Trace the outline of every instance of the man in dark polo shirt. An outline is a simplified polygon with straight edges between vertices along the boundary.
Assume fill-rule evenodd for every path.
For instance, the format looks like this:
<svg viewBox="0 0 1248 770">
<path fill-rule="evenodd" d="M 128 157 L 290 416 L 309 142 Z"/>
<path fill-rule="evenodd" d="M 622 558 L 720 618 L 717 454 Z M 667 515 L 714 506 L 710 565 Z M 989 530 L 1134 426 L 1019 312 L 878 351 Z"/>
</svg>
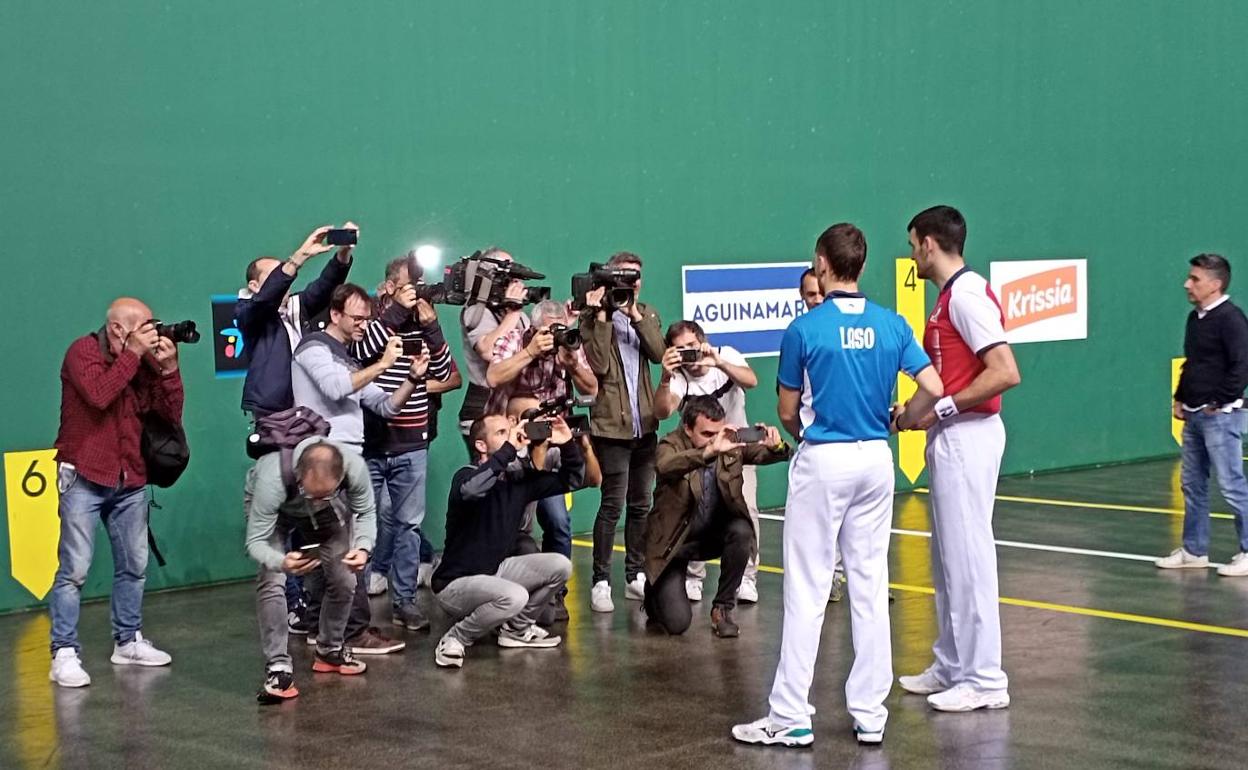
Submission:
<svg viewBox="0 0 1248 770">
<path fill-rule="evenodd" d="M 1184 347 L 1186 359 L 1174 397 L 1173 417 L 1184 421 L 1182 457 L 1182 487 L 1185 503 L 1182 546 L 1154 563 L 1161 569 L 1207 568 L 1210 533 L 1208 484 L 1211 468 L 1216 473 L 1221 492 L 1234 513 L 1239 546 L 1233 560 L 1217 569 L 1219 576 L 1248 576 L 1248 486 L 1243 469 L 1242 436 L 1245 429 L 1244 390 L 1248 383 L 1248 319 L 1226 294 L 1231 279 L 1230 265 L 1224 257 L 1214 254 L 1201 254 L 1189 260 L 1191 267 L 1184 286 L 1193 308 L 1187 319 Z"/>
</svg>

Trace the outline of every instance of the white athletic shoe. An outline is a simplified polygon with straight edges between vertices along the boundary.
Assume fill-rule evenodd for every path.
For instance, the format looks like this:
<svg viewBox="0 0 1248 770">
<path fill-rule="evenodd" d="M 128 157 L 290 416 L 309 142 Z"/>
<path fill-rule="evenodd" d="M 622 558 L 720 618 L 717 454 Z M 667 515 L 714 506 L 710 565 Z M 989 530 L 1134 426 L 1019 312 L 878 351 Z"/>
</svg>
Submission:
<svg viewBox="0 0 1248 770">
<path fill-rule="evenodd" d="M 755 579 L 743 578 L 736 595 L 739 602 L 746 603 L 758 603 L 758 592 Z"/>
<path fill-rule="evenodd" d="M 170 655 L 154 647 L 152 643 L 144 638 L 140 632 L 136 632 L 135 639 L 125 645 L 115 645 L 110 661 L 116 665 L 134 665 L 155 667 L 169 665 L 172 659 Z"/>
<path fill-rule="evenodd" d="M 856 740 L 859 744 L 866 745 L 880 745 L 883 741 L 884 731 L 867 731 L 859 725 L 855 723 L 853 730 Z"/>
<path fill-rule="evenodd" d="M 614 612 L 614 605 L 612 599 L 610 584 L 606 581 L 600 581 L 595 583 L 591 590 L 591 610 L 595 612 L 604 613 Z"/>
<path fill-rule="evenodd" d="M 91 681 L 90 677 L 82 666 L 80 658 L 76 650 L 72 647 L 63 647 L 58 649 L 52 661 L 49 678 L 53 682 L 62 687 L 77 688 L 88 686 Z"/>
<path fill-rule="evenodd" d="M 388 580 L 385 575 L 370 572 L 368 576 L 366 591 L 369 596 L 376 596 L 385 593 L 388 589 Z"/>
<path fill-rule="evenodd" d="M 688 600 L 692 602 L 700 602 L 703 597 L 703 585 L 701 580 L 693 578 L 687 578 L 685 582 L 685 589 Z"/>
<path fill-rule="evenodd" d="M 945 691 L 929 695 L 927 699 L 930 706 L 938 711 L 951 712 L 963 712 L 981 709 L 1001 709 L 1010 706 L 1010 698 L 1006 690 L 994 690 L 988 691 L 978 690 L 968 683 L 960 683 Z"/>
<path fill-rule="evenodd" d="M 932 665 L 918 675 L 904 676 L 899 677 L 898 682 L 902 689 L 909 693 L 921 695 L 929 695 L 950 689 L 950 684 L 941 678 L 936 672 L 936 663 Z"/>
<path fill-rule="evenodd" d="M 735 739 L 741 742 L 753 744 L 776 745 L 791 747 L 803 747 L 813 745 L 813 731 L 808 728 L 787 728 L 772 724 L 768 716 L 751 723 L 735 725 L 732 729 L 732 734 Z"/>
<path fill-rule="evenodd" d="M 1189 553 L 1184 548 L 1180 547 L 1167 556 L 1155 560 L 1155 566 L 1164 569 L 1182 569 L 1186 568 L 1203 569 L 1208 568 L 1208 556 L 1196 556 Z"/>
<path fill-rule="evenodd" d="M 638 601 L 644 601 L 646 581 L 644 574 L 638 573 L 633 580 L 626 585 L 626 599 Z"/>
<path fill-rule="evenodd" d="M 1226 577 L 1231 577 L 1248 576 L 1248 553 L 1244 552 L 1239 552 L 1232 558 L 1230 562 L 1222 566 L 1217 569 L 1217 574 Z"/>
<path fill-rule="evenodd" d="M 504 626 L 500 628 L 497 642 L 500 647 L 511 648 L 550 648 L 560 646 L 562 637 L 550 633 L 536 624 L 532 624 L 521 632 Z"/>
<path fill-rule="evenodd" d="M 460 641 L 446 634 L 440 639 L 435 650 L 435 664 L 441 667 L 463 667 L 465 652 L 465 647 Z"/>
</svg>

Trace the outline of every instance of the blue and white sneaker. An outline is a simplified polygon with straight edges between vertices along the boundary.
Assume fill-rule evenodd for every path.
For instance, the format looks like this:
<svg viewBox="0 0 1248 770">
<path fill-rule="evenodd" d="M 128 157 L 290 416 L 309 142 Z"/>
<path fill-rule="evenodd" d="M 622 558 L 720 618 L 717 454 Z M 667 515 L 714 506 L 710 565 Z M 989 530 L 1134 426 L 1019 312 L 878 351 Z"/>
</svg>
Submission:
<svg viewBox="0 0 1248 770">
<path fill-rule="evenodd" d="M 859 744 L 868 745 L 879 745 L 883 743 L 884 730 L 874 732 L 866 730 L 856 723 L 853 729 L 856 740 Z"/>
<path fill-rule="evenodd" d="M 735 739 L 744 743 L 770 745 L 777 745 L 789 747 L 806 747 L 813 744 L 813 731 L 809 728 L 786 728 L 772 723 L 768 716 L 751 723 L 737 725 L 732 728 L 732 734 Z"/>
</svg>

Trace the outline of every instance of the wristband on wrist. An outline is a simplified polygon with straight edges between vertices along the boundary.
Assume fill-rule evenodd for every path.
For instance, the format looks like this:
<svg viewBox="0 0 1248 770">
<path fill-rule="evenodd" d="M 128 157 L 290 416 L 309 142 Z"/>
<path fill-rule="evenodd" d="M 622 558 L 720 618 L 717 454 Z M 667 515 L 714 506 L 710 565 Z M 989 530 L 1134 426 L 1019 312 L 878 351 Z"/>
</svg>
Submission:
<svg viewBox="0 0 1248 770">
<path fill-rule="evenodd" d="M 938 419 L 943 421 L 960 414 L 952 396 L 945 396 L 936 402 L 934 411 Z"/>
</svg>

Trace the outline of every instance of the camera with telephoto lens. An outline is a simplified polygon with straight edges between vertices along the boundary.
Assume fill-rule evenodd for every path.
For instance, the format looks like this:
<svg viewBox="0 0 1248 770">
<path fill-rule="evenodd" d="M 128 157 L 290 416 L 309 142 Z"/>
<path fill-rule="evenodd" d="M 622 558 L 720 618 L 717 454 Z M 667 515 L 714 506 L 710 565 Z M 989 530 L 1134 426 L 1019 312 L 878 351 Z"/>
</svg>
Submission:
<svg viewBox="0 0 1248 770">
<path fill-rule="evenodd" d="M 578 438 L 588 431 L 588 420 L 585 415 L 571 415 L 572 408 L 584 408 L 592 406 L 595 402 L 594 397 L 569 395 L 561 398 L 550 399 L 542 402 L 539 406 L 525 410 L 520 417 L 526 421 L 525 430 L 527 436 L 533 443 L 541 443 L 549 439 L 552 434 L 551 422 L 555 417 L 563 416 L 573 432 L 573 438 Z M 574 421 L 577 427 L 573 427 Z"/>
<path fill-rule="evenodd" d="M 169 339 L 175 343 L 184 343 L 191 344 L 198 343 L 201 338 L 194 321 L 188 320 L 167 324 L 157 320 L 153 322 L 158 335 Z"/>
<path fill-rule="evenodd" d="M 603 302 L 605 310 L 625 310 L 634 303 L 636 298 L 636 285 L 641 276 L 639 270 L 614 268 L 592 261 L 587 272 L 574 274 L 571 279 L 571 291 L 573 298 L 573 309 L 578 311 L 586 307 L 586 295 L 591 291 L 605 287 Z"/>
<path fill-rule="evenodd" d="M 580 348 L 583 341 L 581 331 L 577 328 L 558 323 L 549 325 L 549 331 L 553 337 L 555 349 L 563 348 L 574 351 Z"/>
<path fill-rule="evenodd" d="M 540 280 L 546 276 L 519 263 L 482 256 L 482 252 L 478 251 L 446 267 L 440 283 L 416 283 L 417 296 L 433 303 L 463 306 L 472 303 L 483 303 L 494 309 L 517 309 L 526 304 L 534 304 L 550 297 L 550 287 L 526 287 L 523 297 L 518 300 L 506 297 L 506 291 L 512 280 Z M 409 274 L 414 282 L 423 277 L 423 271 L 416 262 L 414 251 L 409 256 Z"/>
</svg>

